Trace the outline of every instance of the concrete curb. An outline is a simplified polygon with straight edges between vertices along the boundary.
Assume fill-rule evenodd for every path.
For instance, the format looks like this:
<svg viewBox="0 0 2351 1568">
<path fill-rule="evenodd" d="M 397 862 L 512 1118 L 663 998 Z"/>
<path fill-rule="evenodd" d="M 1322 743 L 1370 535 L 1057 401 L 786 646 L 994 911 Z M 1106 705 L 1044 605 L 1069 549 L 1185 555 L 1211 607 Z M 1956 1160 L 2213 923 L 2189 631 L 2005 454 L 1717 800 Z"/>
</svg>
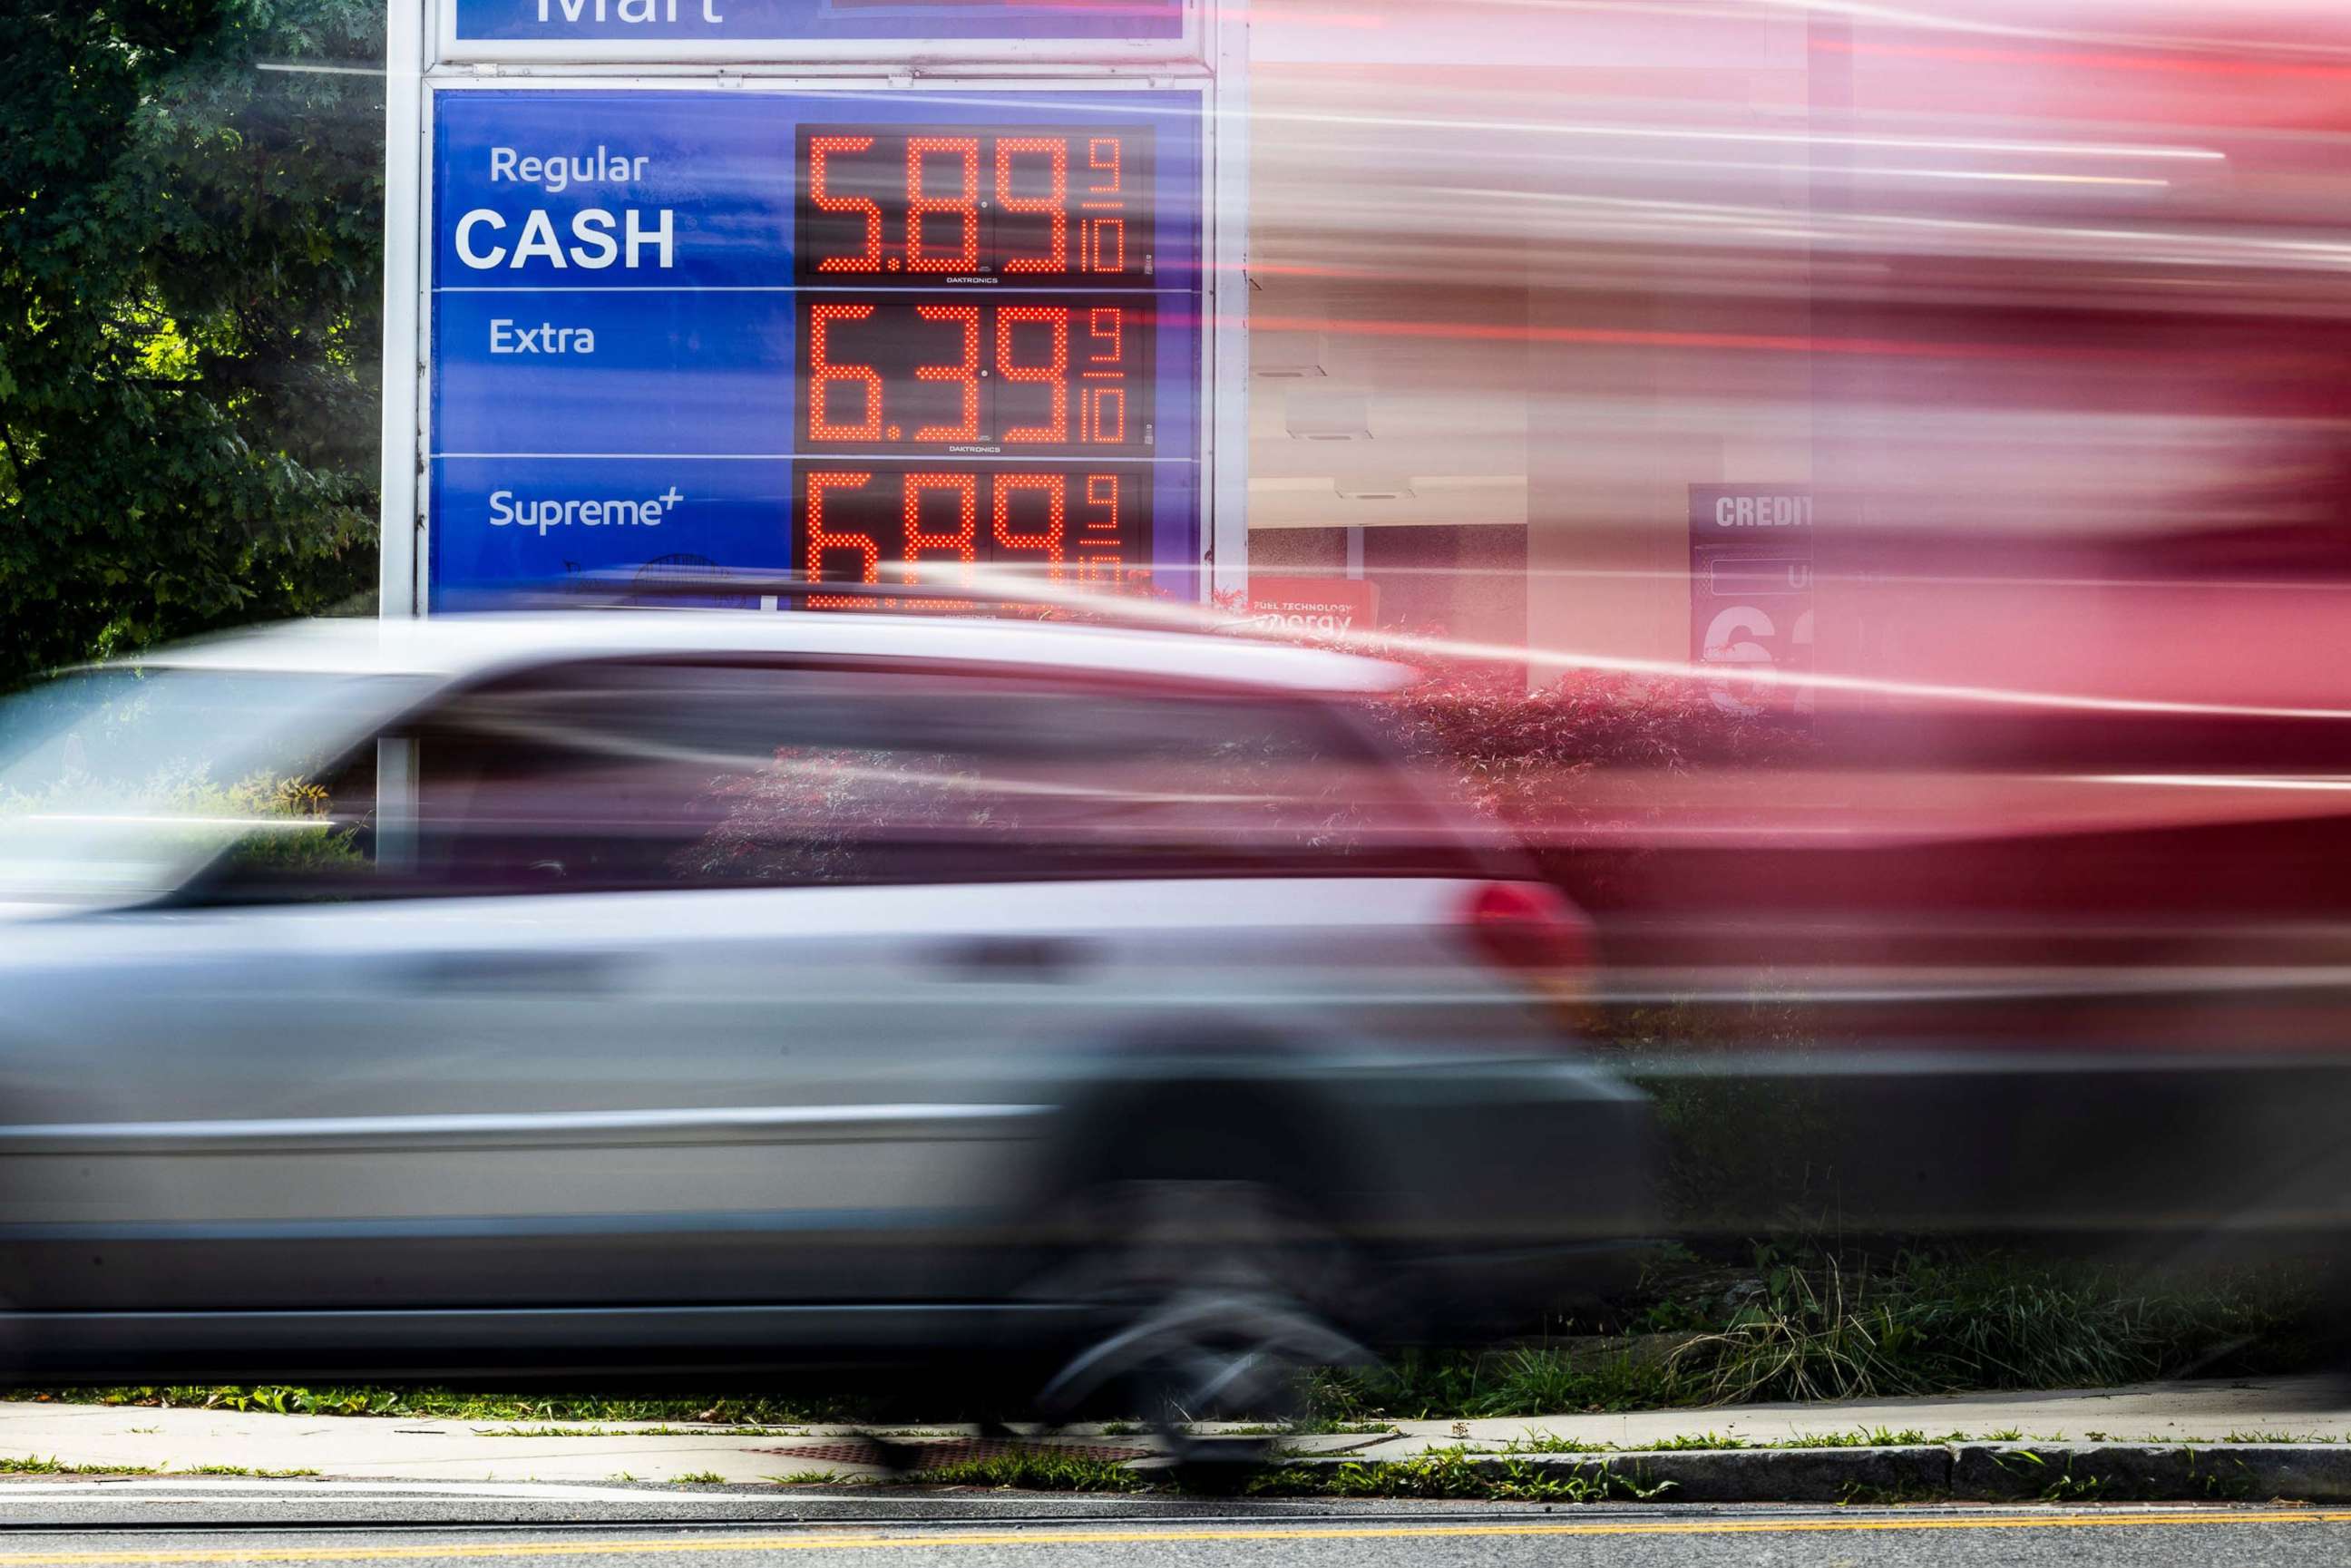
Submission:
<svg viewBox="0 0 2351 1568">
<path fill-rule="evenodd" d="M 1939 1500 L 1996 1501 L 2351 1500 L 2351 1446 L 2318 1444 L 2231 1444 L 2209 1447 L 2017 1442 L 1820 1448 L 1742 1448 L 1581 1454 L 1461 1453 L 1460 1460 L 1492 1481 L 1535 1475 L 1594 1483 L 1613 1475 L 1642 1492 L 1663 1486 L 1657 1500 L 1697 1502 L 1868 1502 Z M 1299 1456 L 1283 1462 L 1308 1471 L 1391 1465 L 1408 1469 L 1426 1455 L 1393 1459 Z"/>
</svg>

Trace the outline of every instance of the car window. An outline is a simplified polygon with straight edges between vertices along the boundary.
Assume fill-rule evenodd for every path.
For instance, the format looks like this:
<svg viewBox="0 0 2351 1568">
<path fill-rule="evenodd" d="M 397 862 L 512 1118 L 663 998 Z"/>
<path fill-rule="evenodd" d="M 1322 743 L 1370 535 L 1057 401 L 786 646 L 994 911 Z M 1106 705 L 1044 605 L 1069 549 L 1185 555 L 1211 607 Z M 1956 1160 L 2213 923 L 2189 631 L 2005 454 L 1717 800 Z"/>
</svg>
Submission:
<svg viewBox="0 0 2351 1568">
<path fill-rule="evenodd" d="M 413 698 L 417 684 L 392 677 L 347 677 L 291 672 L 120 666 L 76 673 L 34 687 L 0 706 L 0 898 L 65 904 L 137 902 L 167 894 L 208 862 L 278 867 L 280 872 L 342 875 L 367 858 L 373 777 L 357 782 L 337 760 L 381 715 Z"/>
<path fill-rule="evenodd" d="M 1135 876 L 1475 873 L 1478 852 L 1400 765 L 1333 706 L 1292 696 L 1155 689 L 997 674 L 611 662 L 537 673 L 462 693 L 418 723 L 413 873 L 374 881 L 372 891 L 457 894 Z"/>
</svg>

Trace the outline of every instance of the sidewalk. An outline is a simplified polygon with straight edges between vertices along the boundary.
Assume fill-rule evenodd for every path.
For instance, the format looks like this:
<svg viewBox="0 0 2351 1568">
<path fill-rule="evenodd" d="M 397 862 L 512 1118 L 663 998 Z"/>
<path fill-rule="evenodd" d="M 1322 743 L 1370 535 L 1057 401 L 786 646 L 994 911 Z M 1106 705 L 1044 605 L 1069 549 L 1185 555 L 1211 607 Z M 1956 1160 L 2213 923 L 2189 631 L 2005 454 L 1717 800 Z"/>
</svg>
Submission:
<svg viewBox="0 0 2351 1568">
<path fill-rule="evenodd" d="M 641 1424 L 507 1424 L 386 1418 L 298 1416 L 214 1410 L 0 1402 L 0 1459 L 45 1460 L 88 1470 L 117 1467 L 182 1472 L 219 1466 L 249 1472 L 303 1470 L 331 1478 L 452 1481 L 674 1481 L 688 1478 L 741 1483 L 881 1473 L 839 1456 L 856 1452 L 856 1429 L 819 1426 L 700 1431 Z M 1305 1452 L 1386 1460 L 1444 1448 L 1497 1448 L 1541 1436 L 1634 1450 L 1713 1435 L 1730 1444 L 1761 1447 L 1859 1431 L 1922 1434 L 1927 1441 L 2150 1442 L 2206 1446 L 2252 1440 L 2305 1442 L 2351 1441 L 2351 1378 L 2325 1375 L 2138 1385 L 2115 1389 L 1733 1407 L 1708 1410 L 1398 1423 L 1399 1433 L 1300 1437 L 1291 1446 Z M 1149 1448 L 1150 1440 L 1079 1428 L 1054 1440 L 1128 1452 Z M 956 1437 L 967 1428 L 892 1428 L 893 1435 Z"/>
</svg>

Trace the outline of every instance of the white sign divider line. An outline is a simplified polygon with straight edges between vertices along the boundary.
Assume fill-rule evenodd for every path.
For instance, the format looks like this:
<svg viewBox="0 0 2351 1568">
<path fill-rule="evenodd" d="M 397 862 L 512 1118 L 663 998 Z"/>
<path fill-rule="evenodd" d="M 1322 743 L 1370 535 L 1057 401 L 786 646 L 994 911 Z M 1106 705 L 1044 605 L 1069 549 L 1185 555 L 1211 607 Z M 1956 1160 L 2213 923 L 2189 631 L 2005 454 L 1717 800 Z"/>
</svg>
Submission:
<svg viewBox="0 0 2351 1568">
<path fill-rule="evenodd" d="M 748 285 L 742 286 L 654 285 L 554 285 L 534 284 L 471 286 L 436 284 L 432 291 L 436 294 L 525 295 L 547 293 L 611 294 L 643 293 L 854 293 L 876 296 L 919 293 L 979 299 L 1012 294 L 1084 298 L 1088 299 L 1170 296 L 1191 297 L 1203 293 L 1199 287 L 1106 287 L 925 284 L 900 281 L 861 285 Z"/>
<path fill-rule="evenodd" d="M 433 459 L 492 460 L 617 460 L 678 462 L 710 461 L 806 462 L 893 462 L 951 466 L 959 461 L 1011 462 L 1100 468 L 1113 465 L 1197 465 L 1197 456 L 1148 456 L 1126 455 L 974 454 L 910 450 L 865 452 L 794 452 L 771 454 L 592 453 L 435 451 Z"/>
</svg>

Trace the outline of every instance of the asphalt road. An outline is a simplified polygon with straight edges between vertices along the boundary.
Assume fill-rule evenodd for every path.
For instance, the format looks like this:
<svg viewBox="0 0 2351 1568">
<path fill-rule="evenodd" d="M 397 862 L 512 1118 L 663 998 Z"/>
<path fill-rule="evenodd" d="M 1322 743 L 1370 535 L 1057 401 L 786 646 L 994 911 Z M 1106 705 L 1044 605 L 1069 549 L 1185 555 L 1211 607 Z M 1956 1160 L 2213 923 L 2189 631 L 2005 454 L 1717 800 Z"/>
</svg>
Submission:
<svg viewBox="0 0 2351 1568">
<path fill-rule="evenodd" d="M 783 1556 L 797 1568 L 1166 1568 L 1170 1564 L 1299 1568 L 1453 1568 L 1457 1563 L 1700 1567 L 1763 1563 L 2006 1568 L 2043 1563 L 2198 1568 L 2236 1563 L 2335 1565 L 2351 1560 L 2351 1509 L 2148 1507 L 2089 1509 L 1780 1510 L 1644 1507 L 1609 1510 L 1444 1504 L 1261 1504 L 994 1495 L 855 1500 L 722 1493 L 695 1523 L 647 1499 L 624 1521 L 625 1488 L 577 1489 L 598 1498 L 452 1496 L 446 1488 L 333 1498 L 334 1484 L 255 1483 L 151 1491 L 133 1506 L 118 1489 L 97 1500 L 88 1483 L 0 1487 L 0 1568 L 87 1568 L 272 1563 L 452 1568 L 559 1563 L 585 1568 L 771 1568 Z M 319 1509 L 340 1510 L 341 1523 L 320 1522 Z"/>
</svg>

